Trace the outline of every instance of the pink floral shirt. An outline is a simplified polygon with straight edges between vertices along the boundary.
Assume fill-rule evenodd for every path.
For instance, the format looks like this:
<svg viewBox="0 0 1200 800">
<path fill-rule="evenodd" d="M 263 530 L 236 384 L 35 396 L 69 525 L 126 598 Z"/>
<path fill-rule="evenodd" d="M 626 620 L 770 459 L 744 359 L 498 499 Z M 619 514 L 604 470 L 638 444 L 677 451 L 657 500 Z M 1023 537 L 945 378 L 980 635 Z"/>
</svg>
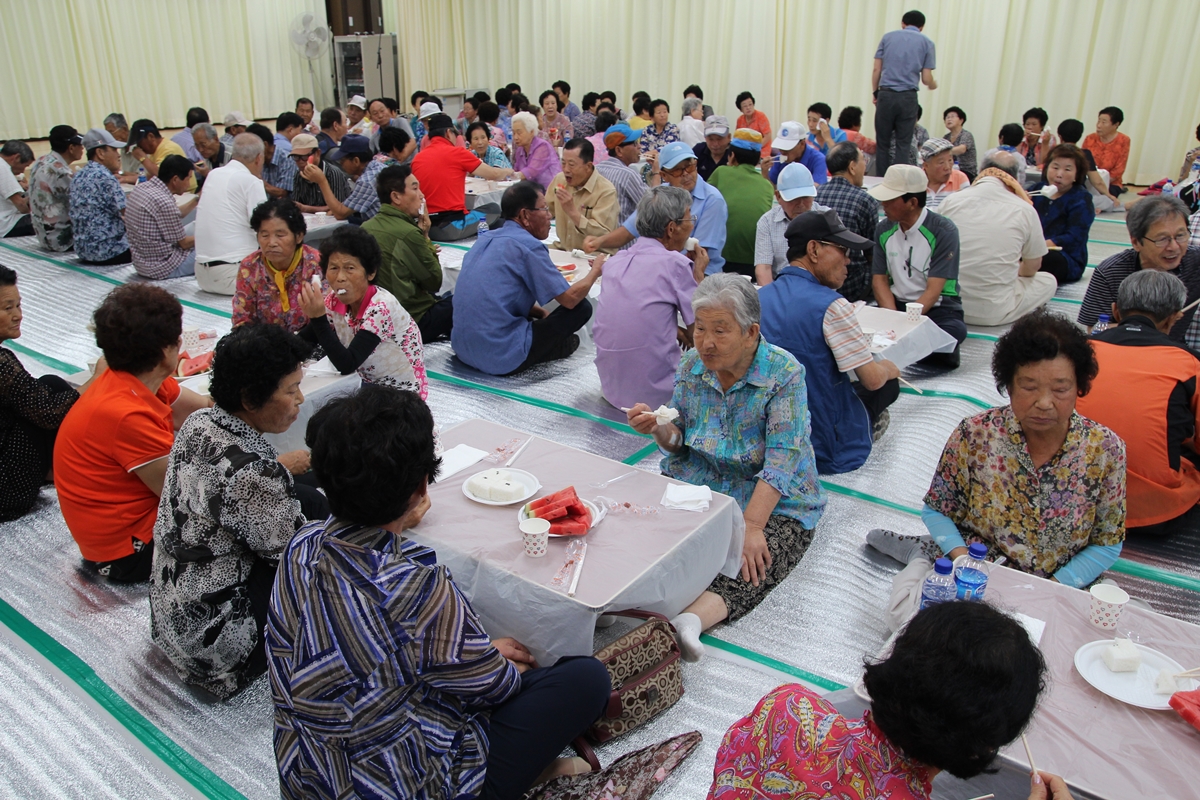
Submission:
<svg viewBox="0 0 1200 800">
<path fill-rule="evenodd" d="M 364 382 L 381 384 L 417 393 L 424 401 L 428 395 L 428 380 L 423 361 L 423 344 L 418 326 L 394 295 L 382 287 L 372 286 L 356 318 L 350 318 L 346 307 L 331 294 L 326 295 L 325 302 L 331 324 L 343 346 L 349 347 L 355 335 L 362 329 L 373 334 L 381 340 L 374 350 L 357 370 Z"/>
</svg>

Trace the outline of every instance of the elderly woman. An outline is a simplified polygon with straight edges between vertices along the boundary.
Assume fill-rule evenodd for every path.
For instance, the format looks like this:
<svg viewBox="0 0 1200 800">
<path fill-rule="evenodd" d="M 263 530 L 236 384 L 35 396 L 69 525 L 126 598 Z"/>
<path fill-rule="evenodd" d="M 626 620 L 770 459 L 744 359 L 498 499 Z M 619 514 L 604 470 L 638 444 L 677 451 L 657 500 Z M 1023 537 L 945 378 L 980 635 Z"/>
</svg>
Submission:
<svg viewBox="0 0 1200 800">
<path fill-rule="evenodd" d="M 659 152 L 669 144 L 680 140 L 680 128 L 669 121 L 670 108 L 668 102 L 662 99 L 654 99 L 649 105 L 651 117 L 651 123 L 644 128 L 640 140 L 641 153 L 645 155 Z"/>
<path fill-rule="evenodd" d="M 585 769 L 576 759 L 555 760 L 564 747 L 599 717 L 609 699 L 610 683 L 606 668 L 592 657 L 566 658 L 540 669 L 525 647 L 511 638 L 490 640 L 469 602 L 431 550 L 404 538 L 403 532 L 418 525 L 430 507 L 428 488 L 439 470 L 430 411 L 414 394 L 369 384 L 353 395 L 337 398 L 318 411 L 307 429 L 313 468 L 334 512 L 328 521 L 307 526 L 288 544 L 279 567 L 265 633 L 275 713 L 274 741 L 283 798 L 357 796 L 517 800 L 537 781 Z"/>
<path fill-rule="evenodd" d="M 93 314 L 94 334 L 108 367 L 77 400 L 62 422 L 54 449 L 54 475 L 61 511 L 88 568 L 115 582 L 143 582 L 149 578 L 153 548 L 153 531 L 174 434 L 193 411 L 211 406 L 212 401 L 178 385 L 173 376 L 178 366 L 183 309 L 178 300 L 162 288 L 143 283 L 131 283 L 112 290 Z"/>
<path fill-rule="evenodd" d="M 303 243 L 306 232 L 305 219 L 298 206 L 288 198 L 268 200 L 256 207 L 250 218 L 251 227 L 255 230 L 259 248 L 244 259 L 239 266 L 233 303 L 232 319 L 234 327 L 255 322 L 264 322 L 281 325 L 290 332 L 297 332 L 308 322 L 300 303 L 302 287 L 310 285 L 313 278 L 321 275 L 318 251 Z"/>
<path fill-rule="evenodd" d="M 79 396 L 95 380 L 95 374 L 77 391 L 57 375 L 46 375 L 34 380 L 11 350 L 0 347 L 0 473 L 5 476 L 0 488 L 0 520 L 16 519 L 29 512 L 37 499 L 41 485 L 50 479 L 55 439 L 62 421 Z M 23 316 L 16 272 L 0 264 L 0 342 L 20 338 Z M 105 368 L 101 359 L 97 374 Z"/>
<path fill-rule="evenodd" d="M 1073 145 L 1059 145 L 1048 152 L 1043 172 L 1043 184 L 1055 188 L 1051 196 L 1040 193 L 1033 193 L 1033 205 L 1038 214 L 1049 251 L 1042 259 L 1040 270 L 1054 275 L 1059 284 L 1078 281 L 1082 277 L 1088 258 L 1087 244 L 1090 228 L 1095 218 L 1093 204 L 1087 189 L 1088 164 L 1082 151 Z"/>
<path fill-rule="evenodd" d="M 423 400 L 428 396 L 428 383 L 422 358 L 423 344 L 417 323 L 392 294 L 374 283 L 382 261 L 382 253 L 374 236 L 358 227 L 346 226 L 336 231 L 321 244 L 320 267 L 331 290 L 326 295 L 307 284 L 302 287 L 301 305 L 310 322 L 298 333 L 306 341 L 320 345 L 335 367 L 344 375 L 356 371 L 364 382 L 382 384 L 418 393 Z"/>
<path fill-rule="evenodd" d="M 511 165 L 503 150 L 492 144 L 492 133 L 487 124 L 482 122 L 473 122 L 466 129 L 467 147 L 479 157 L 486 165 L 506 169 L 512 169 Z"/>
<path fill-rule="evenodd" d="M 749 128 L 757 131 L 762 135 L 764 143 L 772 140 L 769 118 L 764 112 L 756 110 L 755 97 L 748 91 L 743 91 L 737 95 L 735 105 L 741 113 L 736 122 L 735 128 Z"/>
<path fill-rule="evenodd" d="M 594 92 L 588 92 L 583 97 L 581 102 L 582 110 L 573 120 L 574 138 L 588 138 L 595 134 L 596 130 L 595 124 L 600 100 L 599 95 Z"/>
<path fill-rule="evenodd" d="M 682 117 L 678 126 L 680 140 L 693 147 L 705 141 L 703 111 L 703 100 L 693 96 L 684 100 L 682 108 Z"/>
<path fill-rule="evenodd" d="M 944 553 L 952 560 L 966 553 L 968 541 L 987 544 L 990 558 L 1005 556 L 1009 567 L 1079 588 L 1090 585 L 1117 560 L 1125 537 L 1126 452 L 1124 443 L 1115 433 L 1075 412 L 1076 400 L 1087 394 L 1098 371 L 1097 359 L 1084 333 L 1065 318 L 1039 310 L 1020 319 L 996 342 L 991 369 L 998 389 L 1009 394 L 1010 404 L 964 419 L 949 438 L 926 496 L 922 517 L 933 540 L 877 530 L 868 533 L 867 543 L 909 566 L 895 579 L 889 616 L 895 630 L 919 603 L 921 581 L 932 570 L 931 559 Z"/>
<path fill-rule="evenodd" d="M 156 524 L 150 599 L 152 637 L 175 667 L 181 679 L 226 700 L 267 669 L 262 635 L 279 556 L 296 531 L 310 519 L 325 519 L 330 507 L 316 487 L 295 482 L 310 469 L 305 450 L 279 455 L 263 435 L 283 433 L 296 421 L 304 398 L 300 388 L 303 362 L 312 347 L 279 326 L 256 322 L 236 329 L 217 343 L 210 386 L 215 408 L 193 414 L 180 430 L 170 454 Z"/>
<path fill-rule="evenodd" d="M 829 702 L 800 684 L 783 685 L 766 695 L 749 715 L 731 725 L 718 748 L 709 800 L 760 800 L 805 797 L 928 799 L 934 777 L 943 770 L 963 780 L 985 773 L 1003 746 L 1015 740 L 1029 724 L 1044 686 L 1048 667 L 1020 622 L 984 603 L 941 603 L 920 611 L 905 628 L 884 660 L 866 665 L 864 680 L 872 705 L 861 719 L 847 719 Z M 1053 789 L 1062 786 L 1061 779 L 1046 773 L 1043 778 Z"/>
<path fill-rule="evenodd" d="M 809 431 L 810 419 L 803 369 L 790 353 L 768 343 L 760 337 L 760 307 L 756 290 L 742 277 L 726 273 L 707 276 L 692 295 L 695 348 L 681 360 L 670 405 L 680 414 L 675 422 L 659 426 L 649 405 L 636 403 L 628 412 L 629 423 L 640 433 L 653 435 L 663 453 L 662 471 L 667 476 L 733 496 L 744 513 L 746 529 L 740 580 L 718 575 L 703 594 L 673 621 L 685 660 L 696 661 L 704 654 L 699 633 L 725 619 L 735 620 L 752 610 L 798 563 L 808 547 L 826 501 L 819 484 Z"/>
<path fill-rule="evenodd" d="M 681 356 L 680 343 L 690 344 L 693 319 L 692 297 L 698 283 L 703 279 L 708 260 L 705 248 L 697 248 L 685 256 L 682 251 L 695 226 L 690 215 L 692 197 L 686 190 L 669 186 L 659 186 L 650 190 L 637 205 L 639 239 L 629 248 L 620 252 L 605 263 L 606 289 L 597 301 L 593 335 L 596 345 L 596 365 L 605 398 L 616 408 L 629 407 L 640 401 L 655 407 L 670 401 Z M 676 325 L 679 314 L 690 329 L 685 331 Z"/>
<path fill-rule="evenodd" d="M 531 113 L 522 111 L 512 117 L 513 143 L 512 148 L 513 166 L 524 179 L 532 180 L 543 187 L 548 187 L 555 176 L 562 171 L 561 162 L 555 148 L 546 140 L 538 136 L 538 125 L 536 117 Z"/>
<path fill-rule="evenodd" d="M 546 90 L 539 97 L 539 104 L 542 114 L 541 127 L 553 145 L 560 146 L 574 137 L 574 130 L 573 125 L 563 112 L 563 104 L 554 91 Z"/>
</svg>

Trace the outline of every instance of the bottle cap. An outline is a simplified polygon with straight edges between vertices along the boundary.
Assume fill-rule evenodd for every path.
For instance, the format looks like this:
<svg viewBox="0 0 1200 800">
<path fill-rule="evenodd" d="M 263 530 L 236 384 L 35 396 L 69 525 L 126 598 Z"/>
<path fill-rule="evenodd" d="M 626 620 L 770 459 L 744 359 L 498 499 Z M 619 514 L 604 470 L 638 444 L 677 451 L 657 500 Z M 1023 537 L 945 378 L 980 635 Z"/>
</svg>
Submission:
<svg viewBox="0 0 1200 800">
<path fill-rule="evenodd" d="M 987 554 L 987 545 L 980 543 L 974 543 L 969 546 L 968 551 L 971 558 L 978 560 L 983 560 Z"/>
<path fill-rule="evenodd" d="M 936 560 L 934 566 L 935 572 L 940 575 L 948 575 L 952 573 L 953 569 L 953 563 L 947 558 L 941 557 Z"/>
</svg>

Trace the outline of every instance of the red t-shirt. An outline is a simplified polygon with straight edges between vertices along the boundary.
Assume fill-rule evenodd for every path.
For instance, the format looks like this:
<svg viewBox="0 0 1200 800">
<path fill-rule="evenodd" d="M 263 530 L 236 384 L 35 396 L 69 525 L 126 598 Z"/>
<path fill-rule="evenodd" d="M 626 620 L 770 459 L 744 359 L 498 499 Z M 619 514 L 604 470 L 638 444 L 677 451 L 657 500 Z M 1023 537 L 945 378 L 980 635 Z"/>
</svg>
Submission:
<svg viewBox="0 0 1200 800">
<path fill-rule="evenodd" d="M 174 378 L 166 378 L 156 394 L 130 373 L 110 369 L 96 379 L 70 410 L 59 429 L 54 452 L 54 477 L 63 516 L 85 559 L 98 562 L 112 561 L 133 554 L 132 538 L 150 543 L 160 498 L 132 471 L 169 454 L 175 437 L 171 406 L 179 397 L 180 389 Z"/>
<path fill-rule="evenodd" d="M 455 146 L 441 136 L 431 138 L 430 143 L 415 158 L 412 165 L 412 171 L 419 181 L 421 190 L 425 195 L 428 213 L 433 214 L 450 211 L 466 211 L 465 200 L 465 178 L 481 165 L 482 161 L 469 150 Z"/>
</svg>

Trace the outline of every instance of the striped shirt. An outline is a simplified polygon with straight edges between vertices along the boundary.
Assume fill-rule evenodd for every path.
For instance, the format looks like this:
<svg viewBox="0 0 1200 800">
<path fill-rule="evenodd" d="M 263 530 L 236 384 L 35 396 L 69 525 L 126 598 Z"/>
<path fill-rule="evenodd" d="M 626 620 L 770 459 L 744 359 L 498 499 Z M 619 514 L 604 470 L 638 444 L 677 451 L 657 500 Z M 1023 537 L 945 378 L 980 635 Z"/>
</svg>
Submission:
<svg viewBox="0 0 1200 800">
<path fill-rule="evenodd" d="M 370 219 L 378 213 L 381 205 L 376 189 L 376 180 L 378 173 L 388 166 L 401 163 L 389 156 L 380 153 L 374 157 L 357 180 L 352 191 L 344 203 L 349 208 L 361 215 L 363 220 Z"/>
<path fill-rule="evenodd" d="M 522 685 L 518 671 L 493 646 L 473 609 L 431 550 L 383 530 L 331 519 L 304 526 L 286 547 L 276 578 L 265 634 L 270 681 L 275 708 L 274 743 L 283 798 L 338 797 L 437 799 L 478 796 L 484 783 L 488 750 L 487 711 L 512 697 Z"/>
<path fill-rule="evenodd" d="M 756 225 L 754 252 L 754 264 L 770 264 L 772 271 L 772 277 L 777 276 L 782 268 L 788 265 L 787 251 L 788 245 L 785 234 L 788 225 L 791 221 L 784 212 L 782 206 L 776 204 L 760 217 Z M 829 209 L 814 201 L 810 210 L 823 212 Z"/>
<path fill-rule="evenodd" d="M 1093 272 L 1077 317 L 1079 324 L 1089 327 L 1095 325 L 1100 314 L 1112 315 L 1111 306 L 1116 300 L 1120 284 L 1127 277 L 1142 269 L 1138 253 L 1131 248 L 1106 258 Z M 1200 298 L 1200 248 L 1189 247 L 1183 257 L 1179 267 L 1171 272 L 1182 280 L 1187 288 L 1187 304 Z M 1185 343 L 1194 350 L 1200 349 L 1200 319 L 1193 310 L 1185 313 L 1184 317 L 1170 331 L 1171 339 Z"/>
<path fill-rule="evenodd" d="M 600 174 L 611 182 L 616 189 L 619 201 L 619 224 L 623 224 L 628 217 L 636 210 L 638 203 L 649 191 L 649 187 L 643 182 L 639 173 L 632 168 L 616 158 L 609 158 L 596 164 L 596 169 Z"/>
<path fill-rule="evenodd" d="M 177 244 L 186 237 L 178 207 L 171 192 L 158 177 L 152 177 L 137 185 L 127 198 L 125 214 L 126 232 L 131 252 L 133 266 L 140 276 L 154 280 L 162 279 L 169 275 L 186 259 L 188 252 Z"/>
<path fill-rule="evenodd" d="M 297 170 L 291 192 L 291 199 L 298 204 L 314 207 L 323 207 L 327 205 L 324 195 L 320 186 L 303 178 Z M 321 167 L 326 177 L 333 195 L 340 202 L 345 203 L 346 199 L 350 194 L 351 190 L 348 178 L 340 168 L 331 162 L 322 161 Z"/>
<path fill-rule="evenodd" d="M 845 373 L 870 363 L 874 360 L 869 348 L 869 341 L 858 322 L 853 306 L 843 298 L 837 298 L 826 310 L 822 324 L 823 337 L 833 354 L 839 371 Z"/>
<path fill-rule="evenodd" d="M 264 164 L 261 177 L 265 184 L 290 192 L 294 185 L 298 171 L 294 163 L 282 149 L 277 147 L 271 161 Z"/>
</svg>

